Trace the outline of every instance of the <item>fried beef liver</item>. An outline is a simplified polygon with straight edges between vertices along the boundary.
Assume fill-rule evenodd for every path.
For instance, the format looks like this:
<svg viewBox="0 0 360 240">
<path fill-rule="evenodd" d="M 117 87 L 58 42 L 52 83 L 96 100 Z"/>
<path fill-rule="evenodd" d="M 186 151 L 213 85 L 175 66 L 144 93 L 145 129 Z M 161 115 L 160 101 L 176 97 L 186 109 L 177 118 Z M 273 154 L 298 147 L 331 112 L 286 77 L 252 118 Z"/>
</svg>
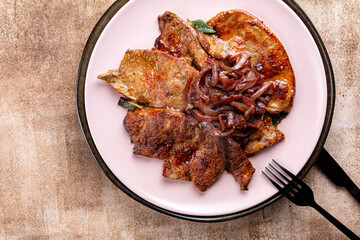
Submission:
<svg viewBox="0 0 360 240">
<path fill-rule="evenodd" d="M 115 70 L 110 70 L 106 73 L 98 75 L 98 78 L 107 82 L 116 90 L 128 98 L 138 101 L 139 103 L 154 107 L 170 107 L 183 111 L 185 108 L 185 98 L 184 94 L 186 83 L 197 77 L 198 71 L 183 60 L 170 55 L 170 54 L 156 50 L 127 50 L 119 68 Z"/>
<path fill-rule="evenodd" d="M 183 20 L 173 13 L 167 11 L 158 18 L 161 33 L 155 42 L 155 50 L 128 50 L 119 68 L 97 76 L 110 84 L 118 91 L 125 96 L 148 106 L 128 113 L 124 120 L 124 125 L 134 145 L 134 154 L 163 160 L 163 177 L 191 181 L 199 190 L 204 191 L 215 182 L 225 169 L 231 173 L 239 184 L 241 190 L 246 190 L 255 170 L 247 156 L 284 139 L 284 134 L 272 125 L 271 118 L 267 116 L 262 127 L 249 137 L 249 142 L 242 147 L 230 138 L 219 138 L 211 136 L 201 125 L 192 125 L 184 113 L 185 107 L 185 89 L 188 82 L 192 82 L 200 74 L 191 64 L 202 70 L 208 63 L 209 55 L 229 65 L 233 64 L 240 53 L 246 51 L 251 53 L 250 62 L 250 67 L 261 73 L 267 81 L 273 81 L 274 91 L 266 110 L 272 114 L 290 110 L 295 92 L 295 83 L 293 70 L 284 48 L 279 40 L 262 22 L 252 15 L 242 10 L 231 10 L 220 13 L 208 21 L 208 25 L 212 26 L 217 32 L 213 35 L 209 35 L 198 32 L 187 22 Z M 165 109 L 167 108 L 177 109 L 183 112 Z"/>
<path fill-rule="evenodd" d="M 281 140 L 285 139 L 285 135 L 273 125 L 272 120 L 269 116 L 266 116 L 264 120 L 264 126 L 249 136 L 249 141 L 244 147 L 244 151 L 247 156 L 251 155 L 263 149 L 271 146 L 277 142 L 281 141 Z"/>
<path fill-rule="evenodd" d="M 184 113 L 176 111 L 154 108 L 143 108 L 128 112 L 124 120 L 124 125 L 134 145 L 134 154 L 141 155 L 152 158 L 158 158 L 163 160 L 163 176 L 173 179 L 179 179 L 191 181 L 199 190 L 204 191 L 215 182 L 217 178 L 221 175 L 225 167 L 223 149 L 219 138 L 210 136 L 202 127 L 191 125 Z"/>
<path fill-rule="evenodd" d="M 230 10 L 221 12 L 207 22 L 209 26 L 213 27 L 216 32 L 216 35 L 205 35 L 204 38 L 198 38 L 203 40 L 207 40 L 207 43 L 202 43 L 212 56 L 221 60 L 231 60 L 238 51 L 247 51 L 251 53 L 250 63 L 252 68 L 255 69 L 266 77 L 267 81 L 274 81 L 276 94 L 273 95 L 267 106 L 270 113 L 278 113 L 282 111 L 288 112 L 292 106 L 293 99 L 295 92 L 295 79 L 293 70 L 287 54 L 282 44 L 271 30 L 261 21 L 251 14 L 242 10 Z"/>
<path fill-rule="evenodd" d="M 226 150 L 226 170 L 230 172 L 233 176 L 236 181 L 240 184 L 240 190 L 247 190 L 253 174 L 255 172 L 255 168 L 254 168 L 244 152 L 241 148 L 240 145 L 230 138 L 222 139 Z"/>
<path fill-rule="evenodd" d="M 189 59 L 198 69 L 202 69 L 206 64 L 205 59 L 209 56 L 206 52 L 202 47 L 197 38 L 197 34 L 195 30 L 191 25 L 191 24 L 185 21 L 172 12 L 167 11 L 163 14 L 158 17 L 159 26 L 161 33 L 159 37 L 155 41 L 155 47 L 159 50 L 167 52 L 176 57 Z"/>
</svg>

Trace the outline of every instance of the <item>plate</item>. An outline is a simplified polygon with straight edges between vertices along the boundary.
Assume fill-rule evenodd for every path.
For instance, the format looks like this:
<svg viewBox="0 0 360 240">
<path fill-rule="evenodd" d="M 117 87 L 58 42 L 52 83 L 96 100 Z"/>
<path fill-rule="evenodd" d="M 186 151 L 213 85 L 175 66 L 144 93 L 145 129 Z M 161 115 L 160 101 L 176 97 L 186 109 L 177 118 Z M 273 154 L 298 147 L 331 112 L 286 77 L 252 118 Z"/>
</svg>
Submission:
<svg viewBox="0 0 360 240">
<path fill-rule="evenodd" d="M 97 162 L 112 182 L 131 197 L 145 205 L 163 213 L 184 219 L 200 221 L 219 221 L 232 219 L 257 211 L 281 197 L 277 190 L 260 173 L 272 159 L 276 159 L 291 171 L 301 177 L 305 175 L 314 162 L 325 141 L 330 126 L 334 104 L 334 81 L 330 61 L 325 48 L 314 26 L 298 5 L 294 1 L 264 0 L 219 0 L 151 0 L 133 0 L 124 4 L 124 1 L 117 1 L 106 11 L 95 27 L 86 44 L 80 64 L 77 91 L 77 106 L 80 123 L 89 146 Z M 249 158 L 256 169 L 248 191 L 241 191 L 231 175 L 225 172 L 206 192 L 199 192 L 191 183 L 178 180 L 172 180 L 162 177 L 162 161 L 133 155 L 131 142 L 123 126 L 123 120 L 127 112 L 117 104 L 120 95 L 105 82 L 97 79 L 97 75 L 118 67 L 127 49 L 151 49 L 159 32 L 157 17 L 166 11 L 172 11 L 184 19 L 209 19 L 221 11 L 231 9 L 243 9 L 253 14 L 265 23 L 275 34 L 284 45 L 294 70 L 296 81 L 296 93 L 293 107 L 287 118 L 282 121 L 278 128 L 286 134 L 285 140 Z"/>
</svg>

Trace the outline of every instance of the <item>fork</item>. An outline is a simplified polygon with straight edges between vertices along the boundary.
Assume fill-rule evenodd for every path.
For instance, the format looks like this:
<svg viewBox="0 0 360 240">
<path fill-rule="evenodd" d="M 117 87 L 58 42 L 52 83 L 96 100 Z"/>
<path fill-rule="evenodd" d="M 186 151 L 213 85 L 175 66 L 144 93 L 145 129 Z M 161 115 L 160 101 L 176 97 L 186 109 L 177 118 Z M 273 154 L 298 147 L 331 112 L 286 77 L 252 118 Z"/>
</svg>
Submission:
<svg viewBox="0 0 360 240">
<path fill-rule="evenodd" d="M 275 187 L 292 202 L 297 205 L 302 206 L 310 206 L 317 210 L 320 213 L 347 236 L 348 238 L 353 239 L 360 239 L 358 236 L 340 222 L 321 207 L 315 202 L 313 193 L 310 187 L 297 177 L 274 160 L 273 161 L 277 167 L 281 169 L 288 177 L 270 163 L 269 164 L 273 171 L 266 167 L 264 168 L 272 175 L 273 179 L 263 171 L 262 172 Z M 277 173 L 275 175 L 274 171 Z M 275 178 L 277 181 L 276 183 Z"/>
</svg>

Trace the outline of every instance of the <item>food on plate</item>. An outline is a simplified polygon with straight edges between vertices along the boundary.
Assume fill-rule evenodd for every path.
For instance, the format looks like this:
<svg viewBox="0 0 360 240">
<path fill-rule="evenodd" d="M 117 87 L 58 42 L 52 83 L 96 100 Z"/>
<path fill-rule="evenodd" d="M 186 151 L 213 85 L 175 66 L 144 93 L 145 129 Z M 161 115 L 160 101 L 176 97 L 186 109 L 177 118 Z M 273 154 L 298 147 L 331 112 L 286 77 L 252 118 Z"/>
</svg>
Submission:
<svg viewBox="0 0 360 240">
<path fill-rule="evenodd" d="M 197 78 L 185 89 L 188 102 L 187 113 L 198 121 L 208 126 L 210 134 L 220 137 L 231 137 L 241 144 L 246 154 L 252 154 L 281 140 L 284 138 L 284 134 L 273 125 L 271 117 L 266 114 L 268 109 L 267 105 L 274 93 L 273 81 L 266 81 L 265 77 L 249 67 L 249 61 L 251 53 L 244 51 L 237 55 L 237 59 L 233 67 L 226 66 L 221 62 L 214 60 L 208 60 L 209 64 L 201 70 Z"/>
<path fill-rule="evenodd" d="M 159 16 L 158 19 L 160 31 L 160 35 L 155 41 L 155 48 L 159 50 L 167 52 L 175 57 L 187 59 L 190 64 L 192 63 L 200 69 L 206 66 L 206 62 L 205 61 L 208 56 L 207 52 L 203 48 L 198 40 L 196 30 L 187 22 L 172 12 L 166 11 L 164 14 Z"/>
<path fill-rule="evenodd" d="M 268 111 L 272 113 L 278 113 L 282 111 L 288 112 L 290 110 L 295 92 L 295 79 L 293 70 L 287 54 L 282 44 L 271 30 L 261 21 L 251 14 L 242 10 L 230 10 L 219 13 L 208 21 L 208 25 L 212 27 L 216 31 L 216 35 L 205 35 L 209 38 L 216 38 L 225 41 L 229 41 L 232 51 L 239 50 L 251 52 L 250 64 L 251 68 L 256 70 L 266 78 L 266 81 L 274 81 L 275 92 L 268 104 Z M 230 42 L 235 42 L 240 45 L 237 46 Z"/>
<path fill-rule="evenodd" d="M 156 50 L 127 50 L 119 68 L 119 69 L 110 70 L 106 73 L 98 75 L 98 78 L 106 81 L 116 90 L 125 96 L 138 102 L 153 107 L 171 107 L 181 110 L 185 110 L 184 90 L 187 82 L 197 76 L 198 71 L 183 60 L 172 56 L 168 53 Z"/>
<path fill-rule="evenodd" d="M 207 134 L 205 129 L 188 121 L 184 112 L 155 108 L 144 107 L 133 111 L 129 111 L 124 120 L 124 126 L 134 144 L 133 153 L 149 157 L 163 159 L 163 176 L 173 179 L 180 179 L 190 181 L 201 191 L 205 191 L 222 173 L 225 167 L 225 162 L 223 154 L 223 149 L 220 139 Z"/>
<path fill-rule="evenodd" d="M 229 10 L 218 14 L 206 23 L 200 20 L 192 21 L 185 21 L 175 14 L 168 11 L 158 17 L 160 35 L 156 39 L 152 50 L 127 50 L 119 68 L 97 76 L 107 82 L 123 96 L 118 103 L 129 109 L 124 121 L 124 126 L 134 144 L 134 153 L 151 158 L 157 158 L 163 160 L 163 177 L 190 181 L 201 191 L 207 190 L 225 170 L 231 173 L 242 190 L 247 190 L 255 169 L 247 157 L 284 139 L 285 135 L 277 128 L 277 124 L 286 116 L 292 107 L 295 90 L 295 77 L 286 51 L 275 35 L 256 17 L 242 10 Z"/>
<path fill-rule="evenodd" d="M 270 116 L 265 116 L 264 119 L 263 123 L 264 123 L 263 127 L 259 129 L 249 136 L 248 139 L 249 142 L 244 146 L 244 151 L 247 156 L 251 155 L 261 150 L 261 149 L 269 147 L 275 143 L 280 141 L 285 138 L 285 137 L 284 133 L 283 133 L 274 126 L 273 122 Z"/>
<path fill-rule="evenodd" d="M 225 152 L 226 160 L 226 169 L 233 175 L 234 179 L 238 182 L 240 186 L 240 190 L 247 190 L 252 176 L 255 170 L 251 163 L 248 159 L 240 144 L 235 141 L 231 138 L 228 137 L 224 139 Z"/>
</svg>

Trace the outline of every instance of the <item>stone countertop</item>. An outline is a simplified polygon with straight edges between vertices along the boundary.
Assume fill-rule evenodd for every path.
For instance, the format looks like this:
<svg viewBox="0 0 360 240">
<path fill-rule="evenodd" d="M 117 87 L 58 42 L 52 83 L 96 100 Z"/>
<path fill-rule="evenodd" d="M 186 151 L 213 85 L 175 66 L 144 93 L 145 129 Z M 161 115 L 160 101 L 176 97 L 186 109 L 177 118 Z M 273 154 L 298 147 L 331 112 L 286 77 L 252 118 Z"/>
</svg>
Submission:
<svg viewBox="0 0 360 240">
<path fill-rule="evenodd" d="M 236 220 L 218 223 L 194 223 L 164 215 L 150 209 L 133 200 L 113 185 L 102 172 L 93 158 L 84 138 L 77 118 L 75 98 L 76 82 L 79 62 L 87 39 L 96 22 L 114 0 L 64 0 L 60 1 L 28 0 L 3 0 L 0 4 L 0 73 L 1 77 L 0 90 L 1 101 L 0 110 L 0 239 L 190 239 L 347 239 L 337 229 L 313 209 L 306 207 L 298 207 L 283 198 L 258 212 Z M 322 37 L 331 59 L 336 81 L 336 103 L 332 125 L 325 146 L 356 184 L 360 186 L 360 99 L 360 0 L 297 0 L 299 4 L 311 19 Z M 360 205 L 343 189 L 336 187 L 314 166 L 304 180 L 314 190 L 317 202 L 356 233 L 360 234 Z"/>
</svg>

